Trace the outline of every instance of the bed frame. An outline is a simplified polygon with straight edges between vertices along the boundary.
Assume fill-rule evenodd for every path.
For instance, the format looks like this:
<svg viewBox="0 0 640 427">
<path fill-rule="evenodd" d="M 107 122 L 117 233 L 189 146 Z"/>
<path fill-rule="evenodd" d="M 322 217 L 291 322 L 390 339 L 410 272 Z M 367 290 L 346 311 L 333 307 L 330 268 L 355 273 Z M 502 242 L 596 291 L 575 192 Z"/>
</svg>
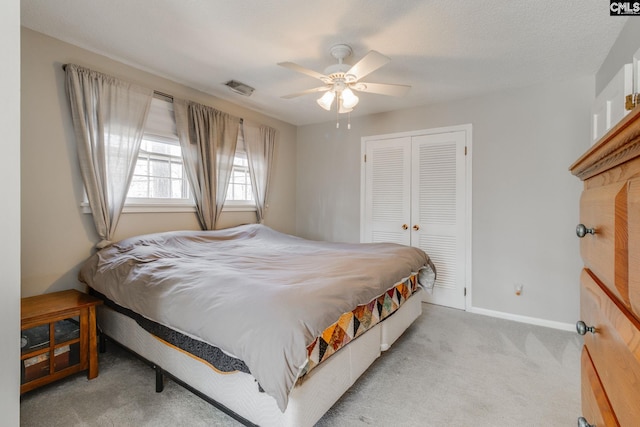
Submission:
<svg viewBox="0 0 640 427">
<path fill-rule="evenodd" d="M 313 426 L 324 414 L 351 386 L 365 371 L 422 313 L 422 291 L 417 291 L 393 314 L 338 351 L 310 372 L 291 392 L 285 413 L 280 411 L 274 399 L 260 390 L 257 382 L 252 375 L 241 372 L 221 373 L 206 362 L 150 334 L 129 317 L 105 306 L 98 307 L 98 326 L 103 334 L 140 356 L 156 369 L 156 391 L 161 391 L 165 374 L 197 395 L 246 425 L 299 427 Z"/>
</svg>

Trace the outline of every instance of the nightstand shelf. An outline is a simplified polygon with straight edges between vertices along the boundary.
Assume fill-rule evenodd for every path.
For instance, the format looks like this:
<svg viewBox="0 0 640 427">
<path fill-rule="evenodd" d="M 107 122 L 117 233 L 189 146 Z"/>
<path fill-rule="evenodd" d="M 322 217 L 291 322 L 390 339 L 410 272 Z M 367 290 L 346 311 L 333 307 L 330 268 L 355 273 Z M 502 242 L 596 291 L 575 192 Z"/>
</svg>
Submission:
<svg viewBox="0 0 640 427">
<path fill-rule="evenodd" d="M 98 374 L 98 363 L 96 329 L 96 306 L 102 304 L 102 300 L 75 290 L 68 290 L 21 299 L 21 394 L 72 374 L 86 370 L 88 379 L 95 378 Z"/>
</svg>

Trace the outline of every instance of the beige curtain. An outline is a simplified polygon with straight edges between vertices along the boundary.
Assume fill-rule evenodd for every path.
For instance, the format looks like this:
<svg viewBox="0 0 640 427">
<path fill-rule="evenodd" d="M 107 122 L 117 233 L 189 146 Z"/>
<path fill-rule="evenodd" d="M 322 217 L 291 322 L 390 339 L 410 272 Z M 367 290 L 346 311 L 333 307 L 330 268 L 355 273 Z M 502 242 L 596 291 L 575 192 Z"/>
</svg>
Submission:
<svg viewBox="0 0 640 427">
<path fill-rule="evenodd" d="M 174 99 L 174 110 L 178 135 L 182 150 L 185 168 L 192 190 L 196 204 L 198 219 L 203 230 L 213 230 L 222 211 L 231 174 L 238 136 L 240 119 L 207 106 L 184 100 Z"/>
<path fill-rule="evenodd" d="M 153 94 L 152 90 L 130 84 L 104 74 L 72 64 L 67 64 L 65 68 L 66 78 L 66 89 L 70 104 L 78 151 L 81 172 L 97 232 L 102 240 L 95 246 L 101 248 L 110 244 L 126 199 L 135 166 L 147 116 Z"/>
<path fill-rule="evenodd" d="M 243 123 L 243 129 L 245 148 L 247 154 L 248 166 L 256 208 L 256 214 L 258 223 L 263 223 L 267 204 L 267 199 L 270 177 L 270 171 L 272 165 L 276 134 L 275 129 L 245 120 Z"/>
</svg>

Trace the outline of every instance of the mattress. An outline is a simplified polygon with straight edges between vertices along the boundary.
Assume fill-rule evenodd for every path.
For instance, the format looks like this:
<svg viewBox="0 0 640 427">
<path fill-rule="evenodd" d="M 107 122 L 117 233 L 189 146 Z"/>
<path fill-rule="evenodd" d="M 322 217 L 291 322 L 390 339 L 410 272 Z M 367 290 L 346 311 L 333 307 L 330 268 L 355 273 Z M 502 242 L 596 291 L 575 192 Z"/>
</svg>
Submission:
<svg viewBox="0 0 640 427">
<path fill-rule="evenodd" d="M 308 358 L 298 377 L 298 382 L 302 381 L 309 372 L 352 341 L 358 338 L 376 325 L 392 315 L 419 289 L 416 273 L 405 280 L 401 281 L 383 294 L 364 304 L 359 305 L 351 311 L 343 314 L 339 319 L 327 328 L 307 346 Z M 117 304 L 91 288 L 90 293 L 103 299 L 106 305 L 114 310 L 131 318 L 142 328 L 157 338 L 175 347 L 208 364 L 215 370 L 221 373 L 250 372 L 244 362 L 225 353 L 218 348 L 209 344 L 192 338 L 177 331 L 152 321 L 139 314 Z"/>
</svg>

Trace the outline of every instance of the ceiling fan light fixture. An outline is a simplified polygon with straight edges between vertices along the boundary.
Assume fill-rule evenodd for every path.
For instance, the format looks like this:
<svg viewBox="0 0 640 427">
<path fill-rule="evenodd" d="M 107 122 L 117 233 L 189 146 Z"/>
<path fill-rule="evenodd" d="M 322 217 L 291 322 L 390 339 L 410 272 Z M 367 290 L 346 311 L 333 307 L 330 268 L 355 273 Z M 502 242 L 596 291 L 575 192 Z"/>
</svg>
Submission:
<svg viewBox="0 0 640 427">
<path fill-rule="evenodd" d="M 350 110 L 358 104 L 359 100 L 359 99 L 353 92 L 350 88 L 347 88 L 342 91 L 341 96 L 341 101 L 342 99 L 341 105 L 346 109 Z"/>
<path fill-rule="evenodd" d="M 317 103 L 325 110 L 330 111 L 334 100 L 336 101 L 336 115 L 344 113 L 350 113 L 359 102 L 359 98 L 353 91 L 393 96 L 402 96 L 409 90 L 411 86 L 382 83 L 366 83 L 361 80 L 392 60 L 373 49 L 362 58 L 353 65 L 346 64 L 343 60 L 353 54 L 350 46 L 343 44 L 331 46 L 330 53 L 338 62 L 326 67 L 323 74 L 290 62 L 280 62 L 279 65 L 294 71 L 302 73 L 319 80 L 323 82 L 324 86 L 310 89 L 282 97 L 287 99 L 312 93 L 327 91 L 324 95 L 317 99 Z"/>
<path fill-rule="evenodd" d="M 353 111 L 353 108 L 345 108 L 345 107 L 341 102 L 338 108 L 338 113 L 341 114 L 349 113 Z"/>
<path fill-rule="evenodd" d="M 326 91 L 324 95 L 317 100 L 318 105 L 319 105 L 324 109 L 328 111 L 330 111 L 333 102 L 335 98 L 335 92 L 333 91 Z"/>
</svg>

